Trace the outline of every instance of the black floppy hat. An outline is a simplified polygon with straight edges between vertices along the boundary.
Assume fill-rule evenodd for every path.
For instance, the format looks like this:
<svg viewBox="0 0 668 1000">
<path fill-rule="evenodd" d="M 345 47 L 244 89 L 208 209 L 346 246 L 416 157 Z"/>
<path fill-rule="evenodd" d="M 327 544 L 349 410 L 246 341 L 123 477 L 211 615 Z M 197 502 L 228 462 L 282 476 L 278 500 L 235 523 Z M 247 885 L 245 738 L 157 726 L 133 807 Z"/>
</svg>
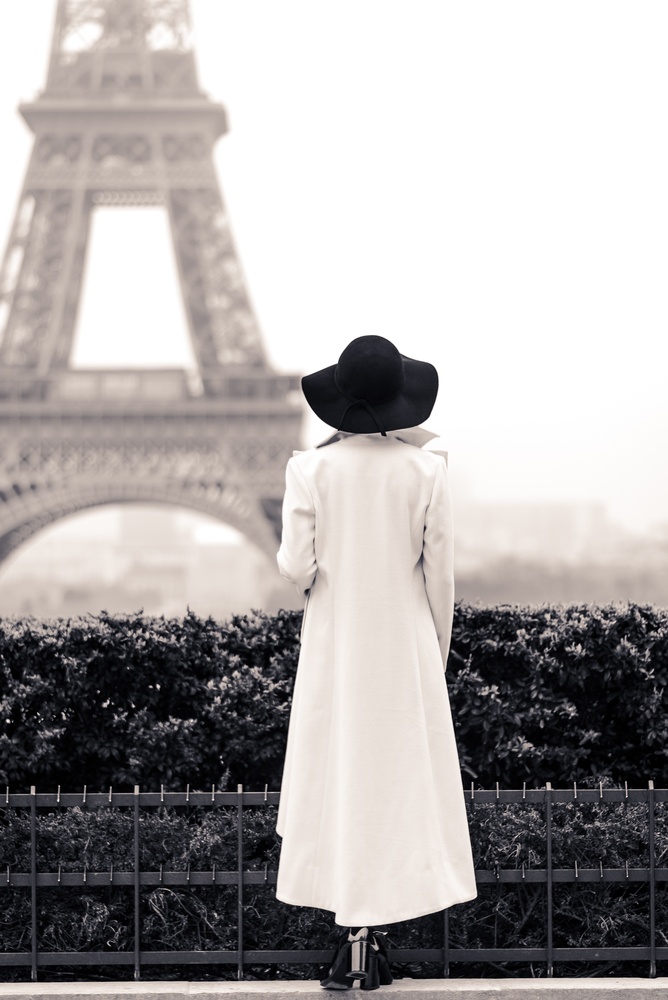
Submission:
<svg viewBox="0 0 668 1000">
<path fill-rule="evenodd" d="M 403 356 L 389 340 L 381 336 L 365 335 L 352 340 L 341 354 L 338 363 L 302 378 L 302 388 L 308 404 L 321 420 L 339 430 L 364 434 L 394 430 L 416 426 L 429 417 L 438 393 L 438 373 L 433 365 Z"/>
</svg>

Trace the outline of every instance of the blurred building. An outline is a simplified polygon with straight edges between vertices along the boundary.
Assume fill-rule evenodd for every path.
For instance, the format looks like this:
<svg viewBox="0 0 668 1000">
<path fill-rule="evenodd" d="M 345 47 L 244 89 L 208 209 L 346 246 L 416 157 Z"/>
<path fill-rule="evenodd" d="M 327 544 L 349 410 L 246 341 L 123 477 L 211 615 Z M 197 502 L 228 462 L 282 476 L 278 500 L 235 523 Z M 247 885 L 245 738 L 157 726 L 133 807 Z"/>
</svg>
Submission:
<svg viewBox="0 0 668 1000">
<path fill-rule="evenodd" d="M 620 546 L 627 535 L 609 521 L 603 504 L 553 503 L 485 503 L 469 502 L 455 507 L 456 555 L 458 568 L 462 571 L 469 571 L 487 563 L 492 559 L 509 557 L 524 561 L 576 563 L 593 559 L 603 559 Z"/>
<path fill-rule="evenodd" d="M 611 522 L 603 505 L 568 503 L 476 503 L 469 499 L 455 506 L 455 562 L 456 592 L 459 599 L 489 603 L 602 603 L 629 601 L 668 606 L 668 525 L 659 525 L 644 535 L 631 533 Z"/>
</svg>

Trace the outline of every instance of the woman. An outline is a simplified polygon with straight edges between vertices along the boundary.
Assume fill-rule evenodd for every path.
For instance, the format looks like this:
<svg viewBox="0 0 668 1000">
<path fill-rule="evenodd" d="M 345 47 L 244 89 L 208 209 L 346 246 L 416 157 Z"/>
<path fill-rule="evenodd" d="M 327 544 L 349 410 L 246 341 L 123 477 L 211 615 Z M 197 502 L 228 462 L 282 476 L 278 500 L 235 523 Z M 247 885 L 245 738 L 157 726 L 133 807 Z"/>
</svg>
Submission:
<svg viewBox="0 0 668 1000">
<path fill-rule="evenodd" d="M 392 343 L 378 335 L 353 339 L 336 364 L 303 378 L 303 392 L 314 413 L 339 431 L 316 448 L 294 455 L 287 465 L 282 542 L 277 558 L 280 572 L 306 596 L 299 663 L 295 684 L 277 826 L 282 843 L 276 895 L 283 902 L 331 910 L 345 931 L 324 987 L 347 988 L 357 977 L 368 990 L 382 981 L 391 982 L 382 943 L 372 926 L 412 919 L 476 897 L 476 888 L 457 751 L 444 674 L 450 642 L 454 601 L 452 525 L 446 459 L 420 447 L 435 436 L 417 426 L 430 415 L 439 387 L 434 366 L 402 356 Z"/>
</svg>

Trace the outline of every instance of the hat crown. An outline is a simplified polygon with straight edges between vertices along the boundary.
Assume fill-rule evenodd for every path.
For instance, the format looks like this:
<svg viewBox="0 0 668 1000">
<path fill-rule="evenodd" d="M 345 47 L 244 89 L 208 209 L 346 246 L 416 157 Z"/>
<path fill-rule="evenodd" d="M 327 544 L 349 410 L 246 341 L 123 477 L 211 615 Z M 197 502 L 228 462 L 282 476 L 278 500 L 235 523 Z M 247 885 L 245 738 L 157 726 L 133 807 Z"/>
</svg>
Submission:
<svg viewBox="0 0 668 1000">
<path fill-rule="evenodd" d="M 364 399 L 373 404 L 394 398 L 401 392 L 406 380 L 403 359 L 396 346 L 384 337 L 373 335 L 367 335 L 356 338 L 345 348 L 340 357 L 334 374 L 337 387 L 349 400 Z"/>
</svg>

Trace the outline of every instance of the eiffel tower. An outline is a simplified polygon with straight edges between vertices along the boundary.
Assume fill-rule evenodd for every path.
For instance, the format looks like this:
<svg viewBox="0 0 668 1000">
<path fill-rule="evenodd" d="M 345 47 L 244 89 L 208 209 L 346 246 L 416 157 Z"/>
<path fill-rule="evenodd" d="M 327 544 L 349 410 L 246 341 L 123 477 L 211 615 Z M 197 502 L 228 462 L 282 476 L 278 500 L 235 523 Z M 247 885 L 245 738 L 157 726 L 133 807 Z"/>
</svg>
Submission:
<svg viewBox="0 0 668 1000">
<path fill-rule="evenodd" d="M 300 440 L 302 409 L 296 398 L 300 378 L 275 372 L 268 363 L 231 235 L 212 160 L 213 143 L 227 131 L 226 110 L 199 90 L 187 0 L 58 0 L 47 82 L 38 99 L 18 108 L 36 137 L 0 274 L 0 562 L 39 529 L 71 513 L 102 504 L 143 501 L 170 503 L 200 511 L 227 522 L 273 557 L 278 545 L 285 464 Z M 168 213 L 186 315 L 199 370 L 197 385 L 181 370 L 78 370 L 69 366 L 92 211 L 98 206 L 142 206 L 163 205 Z"/>
</svg>

